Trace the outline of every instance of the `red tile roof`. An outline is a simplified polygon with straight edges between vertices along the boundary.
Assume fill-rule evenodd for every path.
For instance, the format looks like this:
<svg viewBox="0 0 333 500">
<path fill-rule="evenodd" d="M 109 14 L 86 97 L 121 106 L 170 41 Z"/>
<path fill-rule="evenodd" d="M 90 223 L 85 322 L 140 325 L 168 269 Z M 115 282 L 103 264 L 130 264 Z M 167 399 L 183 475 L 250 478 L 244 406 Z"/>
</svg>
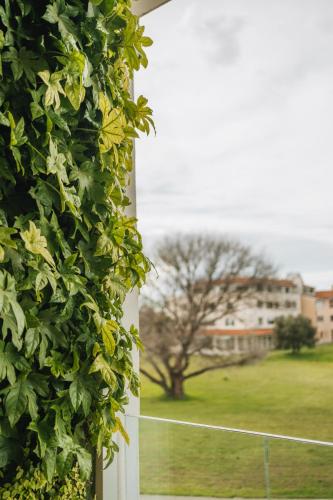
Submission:
<svg viewBox="0 0 333 500">
<path fill-rule="evenodd" d="M 316 298 L 321 299 L 329 299 L 333 298 L 333 290 L 329 290 L 325 291 L 319 291 L 315 293 Z"/>
<path fill-rule="evenodd" d="M 282 287 L 296 287 L 296 284 L 292 281 L 287 279 L 265 278 L 253 278 L 249 277 L 235 276 L 236 277 L 225 279 L 217 280 L 215 284 L 222 284 L 226 282 L 226 281 L 230 283 L 237 284 L 259 284 L 275 286 Z"/>
<path fill-rule="evenodd" d="M 253 336 L 269 335 L 273 334 L 273 329 L 265 328 L 261 329 L 209 329 L 205 330 L 204 334 L 207 335 L 211 335 L 230 336 L 234 335 L 235 336 L 248 336 L 255 335 Z"/>
</svg>

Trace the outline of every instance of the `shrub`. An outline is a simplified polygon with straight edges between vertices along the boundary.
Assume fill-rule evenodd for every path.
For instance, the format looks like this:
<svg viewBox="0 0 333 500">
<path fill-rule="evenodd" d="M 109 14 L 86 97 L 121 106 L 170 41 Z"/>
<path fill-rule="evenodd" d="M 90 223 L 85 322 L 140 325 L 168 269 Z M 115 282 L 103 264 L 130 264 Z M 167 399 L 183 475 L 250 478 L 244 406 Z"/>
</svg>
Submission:
<svg viewBox="0 0 333 500">
<path fill-rule="evenodd" d="M 10 484 L 5 482 L 1 490 L 1 500 L 43 500 L 47 498 L 52 498 L 55 500 L 85 500 L 87 497 L 87 482 L 81 479 L 77 465 L 68 473 L 64 480 L 54 477 L 51 486 L 45 476 L 38 466 L 37 467 L 30 464 L 29 468 L 26 465 L 24 470 L 21 466 L 17 467 L 15 476 Z"/>
<path fill-rule="evenodd" d="M 275 328 L 274 328 L 277 339 L 277 349 L 291 349 L 293 354 L 299 353 L 303 346 L 310 347 L 315 347 L 315 340 L 316 330 L 312 325 L 310 320 L 302 315 L 298 315 L 297 317 L 290 316 L 277 318 L 275 324 Z"/>
</svg>

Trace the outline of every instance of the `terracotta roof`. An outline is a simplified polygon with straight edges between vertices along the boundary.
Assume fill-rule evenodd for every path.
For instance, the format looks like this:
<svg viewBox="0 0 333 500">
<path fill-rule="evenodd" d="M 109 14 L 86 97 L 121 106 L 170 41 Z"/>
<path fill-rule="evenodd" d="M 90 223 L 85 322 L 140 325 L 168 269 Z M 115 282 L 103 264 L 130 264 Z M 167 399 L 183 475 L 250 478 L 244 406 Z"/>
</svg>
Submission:
<svg viewBox="0 0 333 500">
<path fill-rule="evenodd" d="M 229 283 L 240 284 L 240 285 L 244 284 L 262 284 L 275 286 L 286 287 L 296 287 L 296 285 L 293 281 L 286 279 L 264 278 L 256 278 L 236 276 L 232 278 L 217 280 L 216 283 L 218 284 L 222 284 L 228 281 Z"/>
<path fill-rule="evenodd" d="M 204 334 L 207 335 L 233 336 L 249 336 L 253 335 L 254 336 L 269 335 L 273 334 L 273 329 L 266 328 L 266 329 L 262 328 L 264 329 L 209 329 L 205 330 Z"/>
<path fill-rule="evenodd" d="M 329 299 L 333 298 L 333 290 L 329 290 L 325 291 L 320 291 L 316 292 L 315 297 L 319 299 Z"/>
</svg>

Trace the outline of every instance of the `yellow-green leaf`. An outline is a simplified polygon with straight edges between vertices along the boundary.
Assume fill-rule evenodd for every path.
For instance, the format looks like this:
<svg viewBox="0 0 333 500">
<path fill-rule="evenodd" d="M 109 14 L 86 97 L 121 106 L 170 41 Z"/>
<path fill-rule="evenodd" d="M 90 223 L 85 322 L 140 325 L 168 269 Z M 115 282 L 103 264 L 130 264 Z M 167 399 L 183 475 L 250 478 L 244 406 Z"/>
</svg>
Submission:
<svg viewBox="0 0 333 500">
<path fill-rule="evenodd" d="M 106 384 L 113 389 L 116 389 L 118 385 L 116 376 L 110 366 L 106 359 L 104 358 L 103 354 L 99 354 L 95 359 L 93 363 L 90 368 L 89 373 L 93 373 L 100 372 L 101 375 Z"/>
<path fill-rule="evenodd" d="M 25 244 L 26 249 L 32 253 L 41 255 L 50 265 L 55 266 L 55 263 L 52 257 L 47 248 L 47 241 L 45 237 L 41 233 L 41 232 L 32 221 L 29 221 L 29 230 L 21 232 L 21 236 Z"/>
<path fill-rule="evenodd" d="M 45 95 L 45 106 L 55 105 L 55 109 L 58 109 L 60 106 L 60 94 L 66 95 L 59 81 L 64 77 L 60 72 L 56 72 L 52 74 L 47 70 L 45 70 L 38 73 L 38 74 L 45 84 L 46 84 L 47 88 Z"/>
<path fill-rule="evenodd" d="M 69 76 L 66 82 L 65 87 L 65 92 L 67 97 L 75 110 L 78 110 L 85 97 L 85 89 L 82 84 L 78 80 L 73 77 Z"/>
<path fill-rule="evenodd" d="M 0 244 L 4 246 L 6 246 L 10 248 L 16 249 L 17 247 L 16 242 L 11 239 L 12 235 L 16 233 L 18 231 L 14 228 L 2 227 L 0 227 Z"/>
<path fill-rule="evenodd" d="M 99 144 L 101 153 L 105 153 L 109 151 L 113 146 L 121 143 L 125 137 L 125 133 L 124 130 L 126 126 L 126 122 L 125 117 L 121 109 L 117 108 L 111 109 L 111 105 L 107 97 L 103 93 L 99 93 L 99 108 L 102 113 L 102 126 L 100 130 L 100 142 Z"/>
<path fill-rule="evenodd" d="M 116 422 L 114 427 L 113 430 L 115 432 L 119 431 L 122 436 L 127 444 L 128 445 L 130 444 L 130 440 L 129 436 L 124 427 L 119 417 L 116 417 Z"/>
<path fill-rule="evenodd" d="M 115 350 L 116 344 L 113 334 L 113 332 L 117 330 L 118 329 L 118 325 L 115 321 L 109 320 L 104 320 L 104 321 L 101 327 L 101 332 L 103 340 L 106 350 L 108 354 L 113 355 Z"/>
<path fill-rule="evenodd" d="M 114 354 L 116 343 L 113 333 L 117 331 L 119 327 L 118 323 L 116 321 L 102 318 L 97 312 L 94 316 L 94 320 L 98 331 L 102 336 L 105 348 L 108 354 L 112 356 Z"/>
</svg>

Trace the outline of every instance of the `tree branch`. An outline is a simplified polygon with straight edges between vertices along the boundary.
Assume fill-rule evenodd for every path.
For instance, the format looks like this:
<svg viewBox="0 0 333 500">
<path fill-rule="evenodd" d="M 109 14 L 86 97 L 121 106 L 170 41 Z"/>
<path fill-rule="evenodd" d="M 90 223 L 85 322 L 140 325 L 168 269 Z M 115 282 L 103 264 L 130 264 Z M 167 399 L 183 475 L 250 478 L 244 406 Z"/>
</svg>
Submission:
<svg viewBox="0 0 333 500">
<path fill-rule="evenodd" d="M 262 357 L 258 354 L 256 354 L 252 356 L 248 356 L 237 360 L 228 361 L 214 365 L 204 367 L 188 374 L 184 376 L 184 380 L 186 380 L 193 377 L 198 376 L 209 371 L 224 368 L 235 366 L 242 366 L 250 363 L 260 359 Z"/>
<path fill-rule="evenodd" d="M 152 382 L 156 384 L 161 386 L 165 391 L 169 391 L 170 388 L 169 387 L 163 380 L 158 379 L 152 375 L 146 370 L 142 368 L 140 368 L 140 372 L 145 376 Z"/>
</svg>

